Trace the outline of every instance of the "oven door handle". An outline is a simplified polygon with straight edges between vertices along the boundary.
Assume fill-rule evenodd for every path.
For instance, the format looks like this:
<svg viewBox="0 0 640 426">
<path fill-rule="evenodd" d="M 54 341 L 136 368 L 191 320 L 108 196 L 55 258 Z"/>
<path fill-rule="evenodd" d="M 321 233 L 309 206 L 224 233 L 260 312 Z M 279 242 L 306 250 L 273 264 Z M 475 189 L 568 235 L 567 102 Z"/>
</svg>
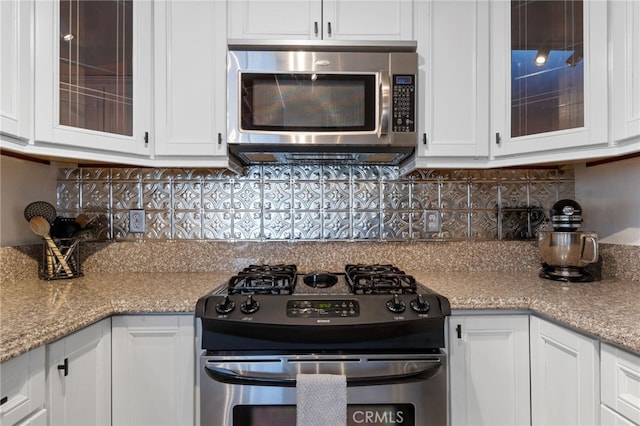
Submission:
<svg viewBox="0 0 640 426">
<path fill-rule="evenodd" d="M 205 366 L 205 372 L 212 379 L 222 383 L 241 385 L 256 386 L 296 387 L 296 378 L 288 376 L 256 376 L 244 374 L 233 370 L 211 366 Z M 440 369 L 441 364 L 438 360 L 430 363 L 425 367 L 409 372 L 399 374 L 347 377 L 347 387 L 388 385 L 395 384 L 422 381 L 426 380 L 433 376 Z"/>
</svg>

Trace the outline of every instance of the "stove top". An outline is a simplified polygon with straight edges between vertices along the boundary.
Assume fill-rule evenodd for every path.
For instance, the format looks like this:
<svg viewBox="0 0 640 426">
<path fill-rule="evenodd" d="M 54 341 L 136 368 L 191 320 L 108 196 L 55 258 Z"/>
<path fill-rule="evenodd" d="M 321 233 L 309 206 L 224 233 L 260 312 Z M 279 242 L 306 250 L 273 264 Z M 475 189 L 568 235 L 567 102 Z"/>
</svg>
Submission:
<svg viewBox="0 0 640 426">
<path fill-rule="evenodd" d="M 436 350 L 444 346 L 444 318 L 450 314 L 450 307 L 447 299 L 416 282 L 415 278 L 395 266 L 386 264 L 349 264 L 340 272 L 299 272 L 296 265 L 251 265 L 230 278 L 227 284 L 200 298 L 196 306 L 196 316 L 202 320 L 202 349 L 231 351 L 244 350 L 354 350 L 425 351 Z"/>
<path fill-rule="evenodd" d="M 296 265 L 277 264 L 279 265 L 252 265 L 245 268 L 230 279 L 227 286 L 220 288 L 218 292 L 230 295 L 237 294 L 278 294 L 282 295 L 305 294 L 417 294 L 418 286 L 414 277 L 407 274 L 399 268 L 389 264 L 347 264 L 343 272 L 331 272 L 319 271 L 299 274 Z"/>
</svg>

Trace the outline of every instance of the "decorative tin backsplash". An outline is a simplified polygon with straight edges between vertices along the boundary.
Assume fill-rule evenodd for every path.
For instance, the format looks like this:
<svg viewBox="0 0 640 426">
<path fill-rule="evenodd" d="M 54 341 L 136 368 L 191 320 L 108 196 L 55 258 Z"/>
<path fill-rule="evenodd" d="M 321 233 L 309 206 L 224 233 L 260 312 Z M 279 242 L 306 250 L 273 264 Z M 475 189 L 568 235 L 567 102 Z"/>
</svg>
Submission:
<svg viewBox="0 0 640 426">
<path fill-rule="evenodd" d="M 572 169 L 420 170 L 402 178 L 396 167 L 376 166 L 254 166 L 241 176 L 217 169 L 78 168 L 59 170 L 57 209 L 62 216 L 74 217 L 81 213 L 99 217 L 94 223 L 102 223 L 105 238 L 120 240 L 226 240 L 235 241 L 278 240 L 291 241 L 356 240 L 393 241 L 428 240 L 467 240 L 523 239 L 533 237 L 537 228 L 547 221 L 548 212 L 556 200 L 574 197 L 574 178 Z M 130 232 L 129 211 L 143 208 L 145 221 L 144 232 Z"/>
</svg>

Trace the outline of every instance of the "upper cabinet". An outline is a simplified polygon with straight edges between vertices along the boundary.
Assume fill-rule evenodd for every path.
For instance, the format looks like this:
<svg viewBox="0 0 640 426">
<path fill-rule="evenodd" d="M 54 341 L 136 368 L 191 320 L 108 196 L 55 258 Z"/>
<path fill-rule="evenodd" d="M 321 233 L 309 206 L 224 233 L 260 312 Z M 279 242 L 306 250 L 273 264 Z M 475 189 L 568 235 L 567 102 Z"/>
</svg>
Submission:
<svg viewBox="0 0 640 426">
<path fill-rule="evenodd" d="M 609 2 L 610 20 L 613 24 L 610 30 L 611 37 L 610 50 L 612 64 L 611 87 L 611 120 L 612 140 L 622 149 L 638 150 L 640 146 L 640 3 L 636 0 L 617 0 Z"/>
<path fill-rule="evenodd" d="M 154 3 L 155 88 L 154 93 L 155 117 L 155 159 L 159 161 L 170 160 L 179 157 L 187 161 L 189 157 L 202 162 L 203 156 L 209 158 L 208 166 L 226 166 L 227 153 L 226 138 L 226 3 L 219 1 L 163 1 Z"/>
<path fill-rule="evenodd" d="M 413 14 L 414 2 L 410 0 L 372 0 L 364 2 L 357 0 L 311 0 L 289 1 L 263 0 L 230 0 L 228 4 L 229 14 L 228 38 L 233 39 L 274 39 L 297 40 L 413 40 Z"/>
<path fill-rule="evenodd" d="M 35 25 L 36 55 L 35 80 L 35 136 L 36 142 L 48 142 L 79 147 L 87 150 L 112 151 L 149 156 L 151 150 L 151 118 L 152 62 L 151 35 L 152 27 L 151 2 L 127 0 L 118 1 L 46 0 L 36 2 Z"/>
<path fill-rule="evenodd" d="M 28 141 L 30 137 L 31 101 L 32 97 L 32 81 L 31 77 L 33 60 L 31 51 L 32 31 L 33 2 L 29 0 L 2 0 L 0 4 L 0 62 L 0 137 L 12 137 L 24 141 Z"/>
<path fill-rule="evenodd" d="M 478 158 L 487 159 L 489 151 L 489 2 L 483 0 L 421 2 L 416 2 L 416 12 L 420 23 L 417 27 L 419 63 L 419 111 L 422 118 L 418 121 L 419 133 L 416 167 L 440 166 L 445 167 L 451 166 L 456 167 L 473 166 Z"/>
<path fill-rule="evenodd" d="M 583 158 L 589 156 L 578 148 L 599 146 L 606 148 L 608 140 L 607 51 L 607 3 L 602 1 L 566 0 L 557 1 L 525 0 L 513 0 L 509 2 L 490 2 L 492 23 L 491 30 L 491 123 L 492 153 L 495 157 L 535 153 L 538 161 Z M 564 150 L 568 154 L 564 157 L 557 155 Z M 554 154 L 545 157 L 545 153 Z"/>
</svg>

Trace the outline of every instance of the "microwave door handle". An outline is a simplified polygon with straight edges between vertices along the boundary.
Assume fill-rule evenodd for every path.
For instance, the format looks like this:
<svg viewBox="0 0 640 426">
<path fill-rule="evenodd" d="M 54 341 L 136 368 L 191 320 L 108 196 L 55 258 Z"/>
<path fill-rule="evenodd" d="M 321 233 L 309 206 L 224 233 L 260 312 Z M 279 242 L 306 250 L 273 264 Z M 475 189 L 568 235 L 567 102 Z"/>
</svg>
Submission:
<svg viewBox="0 0 640 426">
<path fill-rule="evenodd" d="M 379 89 L 379 118 L 378 137 L 388 134 L 389 129 L 390 101 L 390 77 L 388 71 L 381 71 L 381 75 Z"/>
</svg>

